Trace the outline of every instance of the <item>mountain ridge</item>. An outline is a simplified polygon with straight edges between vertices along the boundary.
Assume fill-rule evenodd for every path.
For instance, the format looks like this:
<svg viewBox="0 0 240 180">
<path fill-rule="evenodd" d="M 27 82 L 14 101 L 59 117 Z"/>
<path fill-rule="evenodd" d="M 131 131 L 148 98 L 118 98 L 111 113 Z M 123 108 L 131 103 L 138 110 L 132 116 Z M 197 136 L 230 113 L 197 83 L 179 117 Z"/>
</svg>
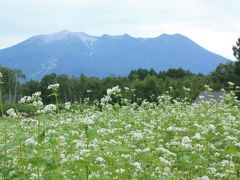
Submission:
<svg viewBox="0 0 240 180">
<path fill-rule="evenodd" d="M 113 74 L 120 76 L 126 76 L 131 70 L 139 68 L 152 68 L 157 71 L 180 67 L 196 73 L 201 73 L 206 74 L 214 70 L 219 63 L 226 63 L 228 59 L 207 50 L 196 43 L 186 36 L 177 33 L 172 35 L 166 34 L 165 33 L 158 36 L 149 38 L 133 37 L 128 34 L 114 35 L 113 36 L 106 34 L 99 36 L 93 36 L 83 32 L 73 32 L 65 30 L 59 32 L 50 34 L 44 34 L 33 36 L 13 46 L 0 50 L 0 64 L 7 67 L 21 69 L 26 74 L 28 79 L 38 79 L 49 73 L 65 73 L 71 75 L 77 76 L 83 73 L 90 76 L 104 77 Z"/>
</svg>

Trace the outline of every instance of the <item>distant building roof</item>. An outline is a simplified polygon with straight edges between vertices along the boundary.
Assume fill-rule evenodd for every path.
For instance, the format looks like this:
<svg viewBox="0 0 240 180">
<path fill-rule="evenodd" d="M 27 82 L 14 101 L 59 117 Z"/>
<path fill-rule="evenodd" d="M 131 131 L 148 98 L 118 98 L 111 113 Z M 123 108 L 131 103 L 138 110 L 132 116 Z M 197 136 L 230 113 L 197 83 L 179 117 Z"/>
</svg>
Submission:
<svg viewBox="0 0 240 180">
<path fill-rule="evenodd" d="M 228 92 L 218 91 L 212 91 L 208 92 L 200 92 L 196 99 L 195 98 L 194 103 L 198 103 L 202 100 L 208 100 L 213 99 L 218 102 L 220 102 L 222 96 L 226 95 L 227 93 Z"/>
</svg>

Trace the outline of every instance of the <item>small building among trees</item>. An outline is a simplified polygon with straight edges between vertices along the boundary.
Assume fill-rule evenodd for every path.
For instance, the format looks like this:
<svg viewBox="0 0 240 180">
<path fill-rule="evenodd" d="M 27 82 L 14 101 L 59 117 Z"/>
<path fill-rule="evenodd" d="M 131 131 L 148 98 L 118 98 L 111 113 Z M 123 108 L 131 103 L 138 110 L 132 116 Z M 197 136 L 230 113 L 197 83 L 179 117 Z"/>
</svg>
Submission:
<svg viewBox="0 0 240 180">
<path fill-rule="evenodd" d="M 204 100 L 208 101 L 212 99 L 216 101 L 216 102 L 220 102 L 221 98 L 225 95 L 228 93 L 227 92 L 221 91 L 210 91 L 206 92 L 200 92 L 199 94 L 194 101 L 194 103 L 198 103 L 203 100 Z"/>
</svg>

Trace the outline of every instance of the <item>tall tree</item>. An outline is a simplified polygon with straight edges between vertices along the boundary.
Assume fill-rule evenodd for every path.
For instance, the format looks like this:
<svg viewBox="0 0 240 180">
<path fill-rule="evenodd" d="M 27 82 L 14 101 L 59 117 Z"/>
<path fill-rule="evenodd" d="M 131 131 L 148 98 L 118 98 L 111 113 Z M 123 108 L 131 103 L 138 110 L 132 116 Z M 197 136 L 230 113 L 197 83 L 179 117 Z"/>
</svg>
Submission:
<svg viewBox="0 0 240 180">
<path fill-rule="evenodd" d="M 233 46 L 233 53 L 237 60 L 236 62 L 235 60 L 235 66 L 234 70 L 237 77 L 237 82 L 236 82 L 239 86 L 240 82 L 240 39 L 239 37 L 237 43 L 236 41 L 236 46 Z"/>
<path fill-rule="evenodd" d="M 236 46 L 233 46 L 233 55 L 235 56 L 237 60 L 240 60 L 240 39 L 239 37 L 236 43 Z"/>
<path fill-rule="evenodd" d="M 15 69 L 14 72 L 15 76 L 15 80 L 14 93 L 13 103 L 16 103 L 17 91 L 17 89 L 20 83 L 20 79 L 21 80 L 25 79 L 25 75 L 23 74 L 21 70 L 17 69 Z"/>
</svg>

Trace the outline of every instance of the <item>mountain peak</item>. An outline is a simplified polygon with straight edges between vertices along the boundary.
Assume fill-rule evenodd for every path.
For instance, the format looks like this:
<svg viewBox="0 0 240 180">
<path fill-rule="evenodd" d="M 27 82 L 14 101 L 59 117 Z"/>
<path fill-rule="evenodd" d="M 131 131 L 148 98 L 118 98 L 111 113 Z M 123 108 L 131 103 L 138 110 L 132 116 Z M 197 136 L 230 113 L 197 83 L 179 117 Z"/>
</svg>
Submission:
<svg viewBox="0 0 240 180">
<path fill-rule="evenodd" d="M 84 42 L 88 41 L 91 42 L 96 40 L 97 38 L 96 36 L 92 36 L 87 34 L 83 32 L 74 32 L 67 30 L 61 30 L 63 31 L 58 31 L 60 32 L 50 34 L 42 35 L 42 39 L 44 42 L 45 43 L 49 43 L 61 40 L 67 40 L 75 38 L 77 38 Z"/>
</svg>

